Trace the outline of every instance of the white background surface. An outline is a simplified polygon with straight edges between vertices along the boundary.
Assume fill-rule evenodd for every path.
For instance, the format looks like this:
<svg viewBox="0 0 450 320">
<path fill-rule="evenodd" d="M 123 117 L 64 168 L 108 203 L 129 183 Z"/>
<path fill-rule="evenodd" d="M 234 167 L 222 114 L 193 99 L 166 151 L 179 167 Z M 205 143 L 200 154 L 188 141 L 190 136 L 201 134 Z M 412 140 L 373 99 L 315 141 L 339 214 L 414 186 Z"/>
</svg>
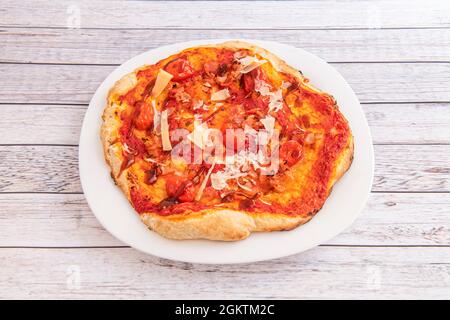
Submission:
<svg viewBox="0 0 450 320">
<path fill-rule="evenodd" d="M 263 1 L 251 6 L 239 1 L 181 3 L 174 1 L 81 2 L 17 1 L 3 0 L 1 4 L 0 29 L 0 163 L 0 298 L 378 298 L 450 298 L 450 89 L 450 9 L 447 1 L 316 1 L 282 2 Z M 78 178 L 78 141 L 83 115 L 96 88 L 114 68 L 136 54 L 170 43 L 205 38 L 227 38 L 231 37 L 273 40 L 303 48 L 329 61 L 348 80 L 361 102 L 371 129 L 375 146 L 375 179 L 368 205 L 352 227 L 323 245 L 298 255 L 271 261 L 241 265 L 213 266 L 174 262 L 149 256 L 127 247 L 104 230 L 87 207 Z"/>
</svg>

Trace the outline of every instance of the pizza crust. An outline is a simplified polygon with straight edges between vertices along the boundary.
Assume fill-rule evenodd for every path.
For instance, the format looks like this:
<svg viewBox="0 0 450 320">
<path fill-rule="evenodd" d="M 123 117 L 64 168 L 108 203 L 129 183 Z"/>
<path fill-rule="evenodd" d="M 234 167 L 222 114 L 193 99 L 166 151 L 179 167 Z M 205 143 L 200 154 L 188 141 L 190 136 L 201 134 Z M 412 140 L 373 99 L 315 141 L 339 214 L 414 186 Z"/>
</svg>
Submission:
<svg viewBox="0 0 450 320">
<path fill-rule="evenodd" d="M 312 213 L 306 216 L 293 216 L 269 213 L 250 213 L 231 210 L 226 210 L 216 209 L 190 215 L 182 216 L 161 216 L 157 214 L 147 213 L 141 215 L 141 220 L 152 230 L 168 238 L 175 239 L 203 239 L 227 241 L 233 241 L 245 239 L 253 232 L 263 232 L 291 230 L 307 222 L 316 214 Z M 330 192 L 332 186 L 350 167 L 353 157 L 353 138 L 349 139 L 348 146 L 342 155 L 334 174 L 334 178 L 331 182 Z"/>
<path fill-rule="evenodd" d="M 245 239 L 253 232 L 257 232 L 291 230 L 307 222 L 314 216 L 315 212 L 311 213 L 306 216 L 295 216 L 287 214 L 259 213 L 242 212 L 233 210 L 216 208 L 188 214 L 163 216 L 153 213 L 145 213 L 140 215 L 141 219 L 149 228 L 165 237 L 173 239 L 203 239 L 227 241 L 233 241 Z M 108 102 L 103 114 L 103 123 L 100 134 L 104 150 L 105 159 L 111 168 L 111 175 L 115 182 L 124 192 L 130 202 L 130 184 L 126 177 L 129 170 L 125 169 L 118 178 L 122 161 L 122 147 L 118 139 L 118 131 L 120 127 L 120 106 L 114 103 L 114 97 L 126 93 L 136 85 L 137 81 L 136 75 L 139 69 L 119 79 L 110 91 L 108 97 Z M 206 45 L 205 47 L 240 49 L 250 49 L 270 61 L 277 71 L 289 73 L 298 78 L 303 86 L 317 92 L 321 91 L 306 83 L 300 72 L 288 65 L 282 60 L 268 51 L 255 45 L 240 41 L 229 41 L 216 45 Z M 354 148 L 352 135 L 350 134 L 347 144 L 338 161 L 329 186 L 330 191 L 335 182 L 348 170 L 352 162 Z"/>
</svg>

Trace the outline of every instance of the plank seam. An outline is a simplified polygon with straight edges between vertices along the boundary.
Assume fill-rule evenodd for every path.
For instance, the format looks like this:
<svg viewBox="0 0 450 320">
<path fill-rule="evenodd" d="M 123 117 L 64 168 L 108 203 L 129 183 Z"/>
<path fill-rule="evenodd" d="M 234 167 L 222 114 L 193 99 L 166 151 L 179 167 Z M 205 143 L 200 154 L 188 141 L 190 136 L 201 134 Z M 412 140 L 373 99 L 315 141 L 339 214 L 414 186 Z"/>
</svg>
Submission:
<svg viewBox="0 0 450 320">
<path fill-rule="evenodd" d="M 404 27 L 392 27 L 370 28 L 364 27 L 320 28 L 309 28 L 305 27 L 297 28 L 229 28 L 194 28 L 170 26 L 168 27 L 159 27 L 135 28 L 129 27 L 125 28 L 109 27 L 84 27 L 76 29 L 66 28 L 68 27 L 46 26 L 30 26 L 8 25 L 0 25 L 0 28 L 36 29 L 73 30 L 140 30 L 144 31 L 149 30 L 168 30 L 175 31 L 179 30 L 188 31 L 201 31 L 205 30 L 218 31 L 240 31 L 238 30 L 247 31 L 321 31 L 346 31 L 383 30 L 433 30 L 450 29 L 450 27 L 441 26 Z"/>
<path fill-rule="evenodd" d="M 3 249 L 42 249 L 46 250 L 48 249 L 53 250 L 76 249 L 134 249 L 130 246 L 123 245 L 125 246 L 66 246 L 68 247 L 62 246 L 0 246 L 0 250 Z M 450 248 L 450 245 L 421 245 L 417 244 L 409 245 L 370 245 L 332 244 L 323 244 L 316 247 L 331 247 L 354 248 Z"/>
</svg>

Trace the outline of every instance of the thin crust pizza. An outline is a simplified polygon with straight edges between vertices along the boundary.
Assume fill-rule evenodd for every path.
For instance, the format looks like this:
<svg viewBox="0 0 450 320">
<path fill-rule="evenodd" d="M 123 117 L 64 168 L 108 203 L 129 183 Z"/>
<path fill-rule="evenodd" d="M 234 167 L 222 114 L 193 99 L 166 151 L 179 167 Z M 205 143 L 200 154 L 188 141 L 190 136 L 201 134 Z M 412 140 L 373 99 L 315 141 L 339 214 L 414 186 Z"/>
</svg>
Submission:
<svg viewBox="0 0 450 320">
<path fill-rule="evenodd" d="M 350 167 L 353 156 L 353 137 L 347 121 L 341 113 L 333 97 L 313 87 L 302 74 L 268 51 L 253 44 L 237 41 L 231 41 L 220 44 L 189 48 L 151 65 L 146 65 L 121 78 L 110 90 L 103 116 L 101 136 L 106 161 L 111 169 L 111 176 L 124 193 L 142 220 L 149 228 L 166 237 L 176 239 L 206 239 L 230 241 L 244 239 L 252 232 L 290 230 L 308 221 L 322 208 L 334 184 Z"/>
</svg>

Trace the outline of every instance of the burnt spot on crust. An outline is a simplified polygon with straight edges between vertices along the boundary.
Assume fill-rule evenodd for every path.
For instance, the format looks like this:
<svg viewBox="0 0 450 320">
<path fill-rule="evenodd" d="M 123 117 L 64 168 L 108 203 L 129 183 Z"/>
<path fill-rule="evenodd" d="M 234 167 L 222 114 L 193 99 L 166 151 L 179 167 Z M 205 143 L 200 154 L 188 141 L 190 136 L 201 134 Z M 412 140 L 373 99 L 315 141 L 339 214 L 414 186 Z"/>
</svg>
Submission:
<svg viewBox="0 0 450 320">
<path fill-rule="evenodd" d="M 173 197 L 169 197 L 161 201 L 158 205 L 159 209 L 165 209 L 169 207 L 179 203 L 178 199 Z"/>
<path fill-rule="evenodd" d="M 245 209 L 243 210 L 251 208 L 254 204 L 255 200 L 253 199 L 245 199 L 239 202 L 239 209 Z"/>
</svg>

